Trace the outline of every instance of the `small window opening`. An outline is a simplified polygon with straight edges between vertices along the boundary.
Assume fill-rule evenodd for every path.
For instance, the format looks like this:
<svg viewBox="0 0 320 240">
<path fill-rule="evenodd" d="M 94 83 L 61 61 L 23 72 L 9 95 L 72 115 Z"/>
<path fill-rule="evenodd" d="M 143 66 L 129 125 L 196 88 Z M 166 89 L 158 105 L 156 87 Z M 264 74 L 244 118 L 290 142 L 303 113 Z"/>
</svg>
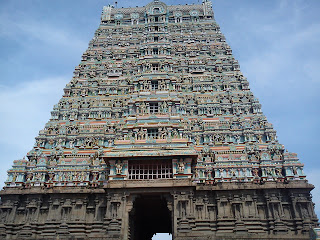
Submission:
<svg viewBox="0 0 320 240">
<path fill-rule="evenodd" d="M 159 53 L 159 52 L 158 48 L 153 48 L 153 53 L 154 55 L 158 55 Z"/>
<path fill-rule="evenodd" d="M 151 81 L 151 88 L 153 91 L 158 90 L 158 81 Z"/>
<path fill-rule="evenodd" d="M 150 112 L 151 114 L 156 113 L 160 112 L 159 111 L 159 108 L 158 103 L 150 103 L 149 107 L 150 105 Z"/>
<path fill-rule="evenodd" d="M 152 70 L 155 71 L 159 71 L 159 64 L 152 64 Z"/>
<path fill-rule="evenodd" d="M 155 139 L 158 137 L 158 129 L 148 129 L 147 132 L 149 138 L 151 138 L 151 137 Z"/>
</svg>

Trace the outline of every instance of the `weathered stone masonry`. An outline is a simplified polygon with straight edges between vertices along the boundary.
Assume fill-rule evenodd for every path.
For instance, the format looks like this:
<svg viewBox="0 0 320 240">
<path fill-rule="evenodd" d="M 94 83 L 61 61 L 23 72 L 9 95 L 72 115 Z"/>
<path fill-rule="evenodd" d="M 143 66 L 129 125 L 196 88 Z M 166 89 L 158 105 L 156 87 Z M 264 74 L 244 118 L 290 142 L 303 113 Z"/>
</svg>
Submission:
<svg viewBox="0 0 320 240">
<path fill-rule="evenodd" d="M 51 118 L 36 138 L 36 143 L 25 159 L 15 160 L 13 166 L 8 172 L 8 178 L 1 193 L 0 214 L 0 239 L 112 239 L 149 240 L 155 232 L 171 232 L 174 240 L 203 239 L 308 239 L 309 228 L 318 225 L 310 193 L 313 187 L 307 180 L 296 154 L 287 152 L 277 139 L 276 132 L 261 111 L 261 105 L 250 90 L 248 81 L 240 71 L 240 67 L 215 20 L 210 1 L 205 0 L 202 4 L 167 6 L 164 2 L 154 1 L 143 7 L 117 9 L 111 6 L 104 7 L 101 17 L 101 23 L 77 67 L 71 80 L 65 87 L 63 96 L 53 109 Z M 143 224 L 151 224 L 143 230 Z"/>
<path fill-rule="evenodd" d="M 168 207 L 171 213 L 175 239 L 208 239 L 204 236 L 209 236 L 213 239 L 222 239 L 226 236 L 235 236 L 235 240 L 243 237 L 255 239 L 302 239 L 303 234 L 308 234 L 310 226 L 313 226 L 316 218 L 310 198 L 308 185 L 304 182 L 295 182 L 286 185 L 270 182 L 260 185 L 244 183 L 219 183 L 215 185 L 191 186 L 190 181 L 183 180 L 179 183 L 180 187 L 169 186 L 172 182 L 163 183 L 168 187 L 152 187 L 145 190 L 128 188 L 122 189 L 118 188 L 92 189 L 75 188 L 71 189 L 60 188 L 54 189 L 35 189 L 8 190 L 4 196 L 4 201 L 1 206 L 1 222 L 6 224 L 1 224 L 2 237 L 17 239 L 39 238 L 54 239 L 57 234 L 62 238 L 68 238 L 72 236 L 85 239 L 89 238 L 98 239 L 129 239 L 130 235 L 129 222 L 129 214 L 132 209 L 135 196 L 146 192 L 161 193 L 166 192 Z"/>
</svg>

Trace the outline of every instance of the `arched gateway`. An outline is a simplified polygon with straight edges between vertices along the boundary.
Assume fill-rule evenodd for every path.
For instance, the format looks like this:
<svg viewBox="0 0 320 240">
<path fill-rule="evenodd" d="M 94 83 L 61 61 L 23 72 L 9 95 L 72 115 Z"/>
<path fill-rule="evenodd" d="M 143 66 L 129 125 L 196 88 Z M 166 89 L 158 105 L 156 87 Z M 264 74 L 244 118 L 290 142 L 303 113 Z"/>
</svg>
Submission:
<svg viewBox="0 0 320 240">
<path fill-rule="evenodd" d="M 101 23 L 75 71 L 72 80 L 66 85 L 63 96 L 52 112 L 52 117 L 36 139 L 35 147 L 29 152 L 26 159 L 15 161 L 1 194 L 0 217 L 0 239 L 67 239 L 150 240 L 154 233 L 165 232 L 172 233 L 174 240 L 217 239 L 308 239 L 309 228 L 317 225 L 317 218 L 314 211 L 310 193 L 313 186 L 307 183 L 302 165 L 298 160 L 296 154 L 287 152 L 277 140 L 275 131 L 261 111 L 261 106 L 250 90 L 249 85 L 215 21 L 210 1 L 205 0 L 202 4 L 167 6 L 164 2 L 153 1 L 145 7 L 127 8 L 120 9 L 109 6 L 103 8 Z"/>
</svg>

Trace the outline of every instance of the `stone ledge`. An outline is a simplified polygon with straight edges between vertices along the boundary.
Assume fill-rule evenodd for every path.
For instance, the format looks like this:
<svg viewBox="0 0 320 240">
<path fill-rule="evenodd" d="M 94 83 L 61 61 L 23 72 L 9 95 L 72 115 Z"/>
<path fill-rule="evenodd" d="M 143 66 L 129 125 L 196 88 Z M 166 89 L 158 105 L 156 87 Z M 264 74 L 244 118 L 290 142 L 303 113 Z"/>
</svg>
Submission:
<svg viewBox="0 0 320 240">
<path fill-rule="evenodd" d="M 290 235 L 274 236 L 268 235 L 262 234 L 264 235 L 250 236 L 244 236 L 238 235 L 232 234 L 234 235 L 229 234 L 231 235 L 219 236 L 209 236 L 211 235 L 205 236 L 183 237 L 176 237 L 173 239 L 178 240 L 254 240 L 281 240 L 285 239 L 290 240 L 308 240 L 310 239 L 308 235 L 304 236 L 306 237 L 299 235 L 300 236 Z"/>
<path fill-rule="evenodd" d="M 116 181 L 118 180 L 109 181 L 107 185 L 104 187 L 109 188 L 140 188 L 161 187 L 184 187 L 197 186 L 189 178 L 187 179 L 158 179 L 138 180 L 132 180 Z"/>
<path fill-rule="evenodd" d="M 264 189 L 293 189 L 297 188 L 298 189 L 307 189 L 311 190 L 314 189 L 314 185 L 310 184 L 307 180 L 301 180 L 297 181 L 291 181 L 287 183 L 271 182 L 266 182 L 262 184 L 258 184 L 245 182 L 231 182 L 217 183 L 214 185 L 198 185 L 196 186 L 196 190 L 227 190 L 250 190 L 259 189 L 257 190 Z"/>
<path fill-rule="evenodd" d="M 59 187 L 49 188 L 37 187 L 33 187 L 28 189 L 12 188 L 6 188 L 0 191 L 0 196 L 8 195 L 33 194 L 51 194 L 66 193 L 83 194 L 81 193 L 92 194 L 105 193 L 105 190 L 102 188 L 90 188 L 70 187 Z"/>
<path fill-rule="evenodd" d="M 287 183 L 271 182 L 266 182 L 262 184 L 258 184 L 246 182 L 245 183 L 239 182 L 231 182 L 217 183 L 213 185 L 200 185 L 193 182 L 189 179 L 176 179 L 132 180 L 112 180 L 100 187 L 95 188 L 87 187 L 58 187 L 46 188 L 42 187 L 22 188 L 5 188 L 0 191 L 0 196 L 8 195 L 29 194 L 53 194 L 57 193 L 90 194 L 95 194 L 104 193 L 108 191 L 108 189 L 139 188 L 153 188 L 176 187 L 195 187 L 196 190 L 201 191 L 218 191 L 241 190 L 251 190 L 274 189 L 305 189 L 312 190 L 314 187 L 314 185 L 308 183 L 307 180 L 291 181 Z"/>
</svg>

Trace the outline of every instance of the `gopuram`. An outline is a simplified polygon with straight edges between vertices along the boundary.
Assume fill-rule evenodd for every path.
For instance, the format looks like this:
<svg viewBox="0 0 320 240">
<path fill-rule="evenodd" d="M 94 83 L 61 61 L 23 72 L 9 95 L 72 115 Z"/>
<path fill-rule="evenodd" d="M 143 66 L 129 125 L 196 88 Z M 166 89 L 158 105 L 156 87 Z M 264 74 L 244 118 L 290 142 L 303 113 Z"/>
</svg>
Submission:
<svg viewBox="0 0 320 240">
<path fill-rule="evenodd" d="M 53 109 L 51 118 L 36 138 L 36 143 L 25 159 L 15 160 L 1 193 L 0 216 L 0 239 L 71 239 L 150 240 L 155 233 L 171 233 L 174 240 L 257 239 L 309 239 L 309 229 L 318 225 L 310 192 L 314 186 L 308 183 L 296 154 L 287 152 L 282 144 L 277 141 L 276 132 L 263 114 L 258 100 L 249 89 L 249 83 L 240 70 L 239 65 L 214 18 L 211 1 L 205 0 L 202 4 L 169 6 L 156 0 L 143 7 L 125 8 L 103 7 L 101 23 L 75 71 L 72 79 L 65 87 L 63 96 Z"/>
</svg>

